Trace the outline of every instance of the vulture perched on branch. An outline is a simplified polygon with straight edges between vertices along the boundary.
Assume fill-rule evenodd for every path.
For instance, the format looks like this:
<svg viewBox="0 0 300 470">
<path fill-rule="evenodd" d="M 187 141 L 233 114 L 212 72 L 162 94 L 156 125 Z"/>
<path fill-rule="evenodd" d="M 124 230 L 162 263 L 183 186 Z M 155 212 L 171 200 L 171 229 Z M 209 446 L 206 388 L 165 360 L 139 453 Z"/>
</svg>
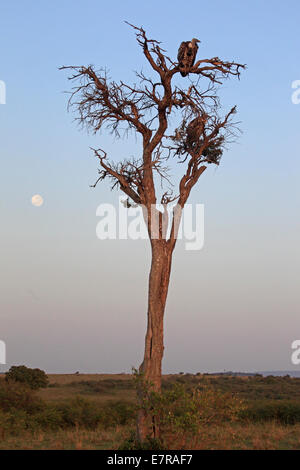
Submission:
<svg viewBox="0 0 300 470">
<path fill-rule="evenodd" d="M 199 116 L 198 116 L 190 122 L 188 126 L 186 131 L 188 143 L 192 146 L 194 146 L 198 144 L 199 143 L 199 139 L 202 137 L 207 120 L 207 116 L 205 115 L 201 115 Z"/>
<path fill-rule="evenodd" d="M 196 56 L 198 50 L 198 46 L 197 43 L 201 41 L 199 39 L 194 38 L 190 41 L 186 41 L 182 42 L 179 48 L 177 57 L 179 64 L 179 68 L 180 72 L 183 77 L 187 76 L 189 72 L 189 70 L 194 64 Z"/>
</svg>

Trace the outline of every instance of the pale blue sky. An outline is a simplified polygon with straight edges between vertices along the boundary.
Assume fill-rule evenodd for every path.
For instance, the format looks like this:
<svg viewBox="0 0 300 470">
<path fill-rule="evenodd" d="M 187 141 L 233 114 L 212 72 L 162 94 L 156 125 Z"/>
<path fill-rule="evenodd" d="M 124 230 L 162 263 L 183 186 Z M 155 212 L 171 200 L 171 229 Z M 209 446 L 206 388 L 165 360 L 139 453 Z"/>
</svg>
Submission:
<svg viewBox="0 0 300 470">
<path fill-rule="evenodd" d="M 151 37 L 161 40 L 171 56 L 175 57 L 179 43 L 192 37 L 201 39 L 199 57 L 217 56 L 246 63 L 248 67 L 240 79 L 226 82 L 223 94 L 225 107 L 237 104 L 243 132 L 238 142 L 225 153 L 220 167 L 208 169 L 193 192 L 191 202 L 205 203 L 205 247 L 199 252 L 186 252 L 180 242 L 175 253 L 166 317 L 164 372 L 191 371 L 292 369 L 290 343 L 300 337 L 299 306 L 299 151 L 300 105 L 291 104 L 292 82 L 300 79 L 299 58 L 299 28 L 300 6 L 298 0 L 276 1 L 199 1 L 103 2 L 98 0 L 24 1 L 0 2 L 0 79 L 6 82 L 8 103 L 0 106 L 1 157 L 0 196 L 1 229 L 0 338 L 6 341 L 8 365 L 19 364 L 43 368 L 50 372 L 114 372 L 127 371 L 141 362 L 146 322 L 146 293 L 149 262 L 149 246 L 143 241 L 101 241 L 96 238 L 96 208 L 102 202 L 117 202 L 118 193 L 111 193 L 105 183 L 94 190 L 88 186 L 97 178 L 97 165 L 88 146 L 102 146 L 116 159 L 138 152 L 135 140 L 116 142 L 106 133 L 95 137 L 79 130 L 66 110 L 67 97 L 62 91 L 71 89 L 66 73 L 57 70 L 60 65 L 87 65 L 108 66 L 112 78 L 134 81 L 134 71 L 144 66 L 143 57 L 125 20 L 144 27 Z M 32 207 L 29 200 L 36 192 L 44 196 L 45 204 L 39 208 Z"/>
</svg>

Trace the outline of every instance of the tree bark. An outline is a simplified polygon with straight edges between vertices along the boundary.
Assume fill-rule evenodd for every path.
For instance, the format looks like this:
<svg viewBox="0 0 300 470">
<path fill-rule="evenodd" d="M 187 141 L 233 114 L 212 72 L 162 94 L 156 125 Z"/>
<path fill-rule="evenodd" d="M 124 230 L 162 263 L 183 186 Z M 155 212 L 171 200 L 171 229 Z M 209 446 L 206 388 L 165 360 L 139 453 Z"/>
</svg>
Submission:
<svg viewBox="0 0 300 470">
<path fill-rule="evenodd" d="M 145 386 L 147 391 L 160 392 L 161 388 L 162 365 L 162 361 L 164 349 L 164 333 L 163 326 L 166 301 L 168 290 L 171 269 L 172 251 L 165 240 L 151 240 L 152 256 L 151 267 L 149 277 L 148 304 L 147 327 L 145 342 L 145 347 L 144 358 L 139 370 L 142 375 L 142 385 L 139 389 L 138 394 L 141 407 L 138 412 L 137 423 L 137 437 L 140 442 L 144 441 L 147 437 L 156 438 L 160 438 L 159 419 L 153 415 L 142 407 L 142 401 L 145 396 Z"/>
</svg>

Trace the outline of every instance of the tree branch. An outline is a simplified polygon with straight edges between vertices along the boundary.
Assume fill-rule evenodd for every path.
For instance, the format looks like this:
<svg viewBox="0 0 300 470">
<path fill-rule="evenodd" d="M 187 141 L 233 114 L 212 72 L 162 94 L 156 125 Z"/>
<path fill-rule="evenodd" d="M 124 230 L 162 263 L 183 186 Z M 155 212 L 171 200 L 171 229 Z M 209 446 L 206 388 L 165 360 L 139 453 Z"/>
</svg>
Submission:
<svg viewBox="0 0 300 470">
<path fill-rule="evenodd" d="M 148 38 L 144 29 L 126 22 L 135 32 L 137 43 L 142 49 L 145 58 L 155 75 L 155 79 L 142 72 L 136 73 L 139 82 L 134 84 L 118 83 L 110 81 L 105 70 L 96 71 L 93 66 L 64 66 L 59 69 L 68 69 L 74 73 L 68 78 L 76 84 L 71 93 L 68 106 L 76 106 L 79 122 L 96 133 L 105 125 L 118 137 L 120 124 L 125 124 L 126 133 L 131 130 L 141 135 L 143 142 L 141 157 L 136 160 L 124 160 L 115 164 L 109 162 L 106 152 L 100 149 L 92 149 L 100 163 L 99 176 L 93 187 L 106 178 L 112 180 L 112 188 L 119 187 L 134 203 L 146 205 L 148 213 L 157 200 L 157 190 L 154 175 L 158 175 L 161 181 L 162 194 L 160 200 L 164 206 L 177 200 L 177 207 L 183 208 L 193 188 L 209 164 L 219 165 L 226 144 L 236 137 L 235 131 L 237 123 L 232 122 L 232 118 L 236 111 L 235 106 L 223 117 L 219 116 L 220 104 L 216 86 L 231 76 L 239 78 L 245 65 L 234 62 L 223 61 L 217 57 L 210 59 L 200 59 L 188 69 L 189 76 L 188 87 L 173 85 L 173 77 L 180 72 L 178 63 L 167 56 L 159 41 Z M 178 163 L 186 163 L 186 169 L 179 182 L 178 195 L 173 194 L 169 168 L 166 162 L 170 162 L 171 157 L 177 158 Z M 172 127 L 171 117 L 179 124 L 176 128 Z M 163 187 L 166 182 L 170 186 L 167 190 Z M 175 229 L 172 225 L 172 236 L 174 239 Z M 170 128 L 170 135 L 166 134 Z"/>
</svg>

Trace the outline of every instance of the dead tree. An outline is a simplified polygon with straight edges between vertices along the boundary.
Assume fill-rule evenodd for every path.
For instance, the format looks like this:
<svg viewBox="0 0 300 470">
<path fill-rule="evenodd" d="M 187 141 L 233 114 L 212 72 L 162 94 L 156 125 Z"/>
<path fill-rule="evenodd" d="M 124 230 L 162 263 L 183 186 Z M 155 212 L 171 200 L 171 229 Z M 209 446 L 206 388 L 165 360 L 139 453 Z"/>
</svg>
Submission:
<svg viewBox="0 0 300 470">
<path fill-rule="evenodd" d="M 160 392 L 161 386 L 161 370 L 164 347 L 163 337 L 164 333 L 163 322 L 171 269 L 172 256 L 175 245 L 182 211 L 193 188 L 209 164 L 219 165 L 225 144 L 231 141 L 236 128 L 233 118 L 235 106 L 222 116 L 216 88 L 231 76 L 239 77 L 244 65 L 215 58 L 198 60 L 190 67 L 187 78 L 174 81 L 180 71 L 179 64 L 168 57 L 158 41 L 148 38 L 144 29 L 131 25 L 135 32 L 137 41 L 150 67 L 149 75 L 137 71 L 137 83 L 131 85 L 110 80 L 105 69 L 95 70 L 94 66 L 64 66 L 60 68 L 73 71 L 69 79 L 76 83 L 71 94 L 69 104 L 76 107 L 78 121 L 96 133 L 105 126 L 118 136 L 122 127 L 141 136 L 142 145 L 139 151 L 140 158 L 128 159 L 114 163 L 102 149 L 92 149 L 100 164 L 98 180 L 94 184 L 109 178 L 112 188 L 119 187 L 134 204 L 142 205 L 151 245 L 152 257 L 149 279 L 147 323 L 144 358 L 139 370 L 151 390 Z M 144 440 L 146 436 L 159 437 L 159 421 L 141 406 L 138 416 L 137 433 L 139 440 Z M 157 174 L 167 186 L 170 182 L 169 170 L 174 161 L 182 164 L 183 171 L 177 192 L 174 187 L 161 191 L 157 184 Z M 173 211 L 168 215 L 166 208 L 169 203 L 174 203 Z M 168 222 L 172 228 L 167 239 L 165 227 Z M 163 213 L 157 209 L 157 203 L 161 203 L 165 209 Z M 177 120 L 178 125 L 172 127 L 171 116 Z M 144 392 L 141 388 L 139 396 L 142 401 Z"/>
</svg>

